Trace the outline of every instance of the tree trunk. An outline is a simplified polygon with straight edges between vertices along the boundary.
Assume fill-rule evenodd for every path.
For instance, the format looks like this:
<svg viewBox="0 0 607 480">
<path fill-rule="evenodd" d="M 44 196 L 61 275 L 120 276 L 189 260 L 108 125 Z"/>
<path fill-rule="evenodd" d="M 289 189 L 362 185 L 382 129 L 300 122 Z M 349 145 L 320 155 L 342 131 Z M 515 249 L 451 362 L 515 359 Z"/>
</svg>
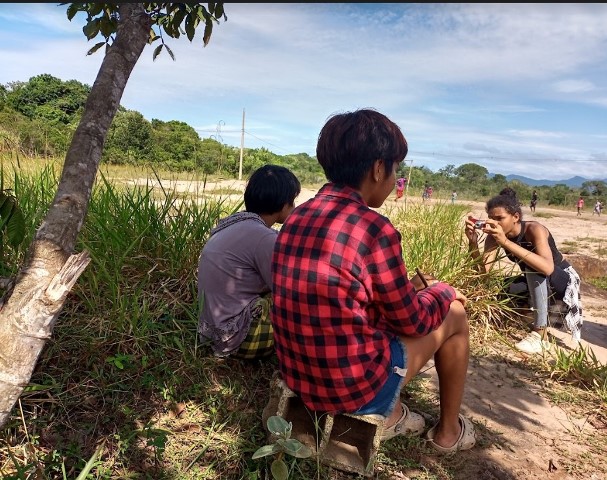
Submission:
<svg viewBox="0 0 607 480">
<path fill-rule="evenodd" d="M 28 383 L 46 340 L 50 338 L 56 320 L 70 290 L 90 261 L 87 251 L 73 255 L 77 237 L 85 219 L 107 132 L 116 113 L 129 77 L 149 38 L 151 20 L 145 12 L 142 4 L 124 3 L 119 8 L 119 24 L 114 42 L 106 54 L 86 103 L 82 117 L 68 150 L 56 195 L 30 246 L 23 266 L 16 277 L 14 286 L 0 312 L 0 427 L 4 426 L 15 403 Z"/>
</svg>

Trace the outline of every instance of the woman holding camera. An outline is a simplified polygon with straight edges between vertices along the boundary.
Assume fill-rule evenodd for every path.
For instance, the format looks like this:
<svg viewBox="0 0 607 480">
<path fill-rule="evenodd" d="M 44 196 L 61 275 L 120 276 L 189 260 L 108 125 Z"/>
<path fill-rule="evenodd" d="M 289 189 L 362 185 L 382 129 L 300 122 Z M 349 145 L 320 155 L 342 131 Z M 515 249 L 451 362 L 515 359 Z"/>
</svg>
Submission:
<svg viewBox="0 0 607 480">
<path fill-rule="evenodd" d="M 466 220 L 465 232 L 469 242 L 470 251 L 474 258 L 481 258 L 479 250 L 479 231 L 486 234 L 481 265 L 485 272 L 489 271 L 498 258 L 498 250 L 502 249 L 508 258 L 519 265 L 526 278 L 534 320 L 532 332 L 514 346 L 519 350 L 530 354 L 540 353 L 551 345 L 546 340 L 546 328 L 548 324 L 548 305 L 549 295 L 553 294 L 556 299 L 562 300 L 567 307 L 565 322 L 574 339 L 579 340 L 583 321 L 580 297 L 580 279 L 576 271 L 563 257 L 557 248 L 553 237 L 546 227 L 535 221 L 524 221 L 521 206 L 513 189 L 507 189 L 489 200 L 486 205 L 488 220 L 483 224 L 475 225 L 475 220 L 470 217 Z"/>
</svg>

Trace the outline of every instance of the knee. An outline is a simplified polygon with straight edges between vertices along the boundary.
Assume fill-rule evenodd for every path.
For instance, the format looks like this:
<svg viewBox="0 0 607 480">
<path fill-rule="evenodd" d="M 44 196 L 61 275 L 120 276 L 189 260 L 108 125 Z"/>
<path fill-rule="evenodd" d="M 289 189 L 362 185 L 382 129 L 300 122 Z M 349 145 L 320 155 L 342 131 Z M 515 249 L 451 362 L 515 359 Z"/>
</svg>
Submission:
<svg viewBox="0 0 607 480">
<path fill-rule="evenodd" d="M 449 310 L 448 317 L 450 317 L 451 322 L 454 329 L 454 333 L 459 333 L 467 335 L 469 334 L 469 325 L 467 312 L 461 302 L 457 301 L 453 301 L 451 305 Z"/>
</svg>

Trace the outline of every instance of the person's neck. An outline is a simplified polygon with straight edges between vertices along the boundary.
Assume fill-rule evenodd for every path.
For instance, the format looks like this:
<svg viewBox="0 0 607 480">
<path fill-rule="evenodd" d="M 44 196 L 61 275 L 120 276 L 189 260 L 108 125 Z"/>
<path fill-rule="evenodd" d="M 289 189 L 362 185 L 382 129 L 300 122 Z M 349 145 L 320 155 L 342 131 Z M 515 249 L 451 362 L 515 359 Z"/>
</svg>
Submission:
<svg viewBox="0 0 607 480">
<path fill-rule="evenodd" d="M 522 228 L 522 222 L 519 221 L 513 228 L 506 236 L 508 239 L 512 239 L 517 237 L 520 235 Z"/>
<path fill-rule="evenodd" d="M 264 222 L 268 228 L 270 228 L 276 223 L 278 214 L 274 213 L 275 214 L 259 214 L 259 215 Z"/>
</svg>

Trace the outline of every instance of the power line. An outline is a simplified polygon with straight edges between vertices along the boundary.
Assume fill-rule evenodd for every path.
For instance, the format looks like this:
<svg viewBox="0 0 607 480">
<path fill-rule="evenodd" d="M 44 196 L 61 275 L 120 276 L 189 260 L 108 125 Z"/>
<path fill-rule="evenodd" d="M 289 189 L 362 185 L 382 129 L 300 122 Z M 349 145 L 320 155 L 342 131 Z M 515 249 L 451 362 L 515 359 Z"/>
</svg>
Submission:
<svg viewBox="0 0 607 480">
<path fill-rule="evenodd" d="M 288 153 L 292 153 L 293 152 L 288 152 L 288 150 L 273 144 L 264 140 L 249 132 L 245 130 L 245 133 L 267 144 L 284 151 Z"/>
<path fill-rule="evenodd" d="M 558 158 L 552 157 L 540 157 L 526 158 L 516 154 L 509 156 L 477 155 L 461 153 L 451 153 L 429 152 L 414 150 L 409 150 L 409 154 L 417 155 L 436 158 L 455 158 L 479 162 L 491 160 L 500 161 L 511 161 L 513 160 L 531 162 L 539 162 L 544 161 L 568 163 L 573 162 L 607 162 L 607 158 L 587 159 Z M 278 149 L 289 154 L 295 153 L 265 140 L 250 132 L 245 129 L 245 134 L 253 137 L 263 143 Z M 223 133 L 239 133 L 239 130 L 222 130 Z M 211 133 L 215 131 L 209 130 L 197 129 L 197 131 Z M 314 151 L 315 147 L 310 150 Z"/>
</svg>

